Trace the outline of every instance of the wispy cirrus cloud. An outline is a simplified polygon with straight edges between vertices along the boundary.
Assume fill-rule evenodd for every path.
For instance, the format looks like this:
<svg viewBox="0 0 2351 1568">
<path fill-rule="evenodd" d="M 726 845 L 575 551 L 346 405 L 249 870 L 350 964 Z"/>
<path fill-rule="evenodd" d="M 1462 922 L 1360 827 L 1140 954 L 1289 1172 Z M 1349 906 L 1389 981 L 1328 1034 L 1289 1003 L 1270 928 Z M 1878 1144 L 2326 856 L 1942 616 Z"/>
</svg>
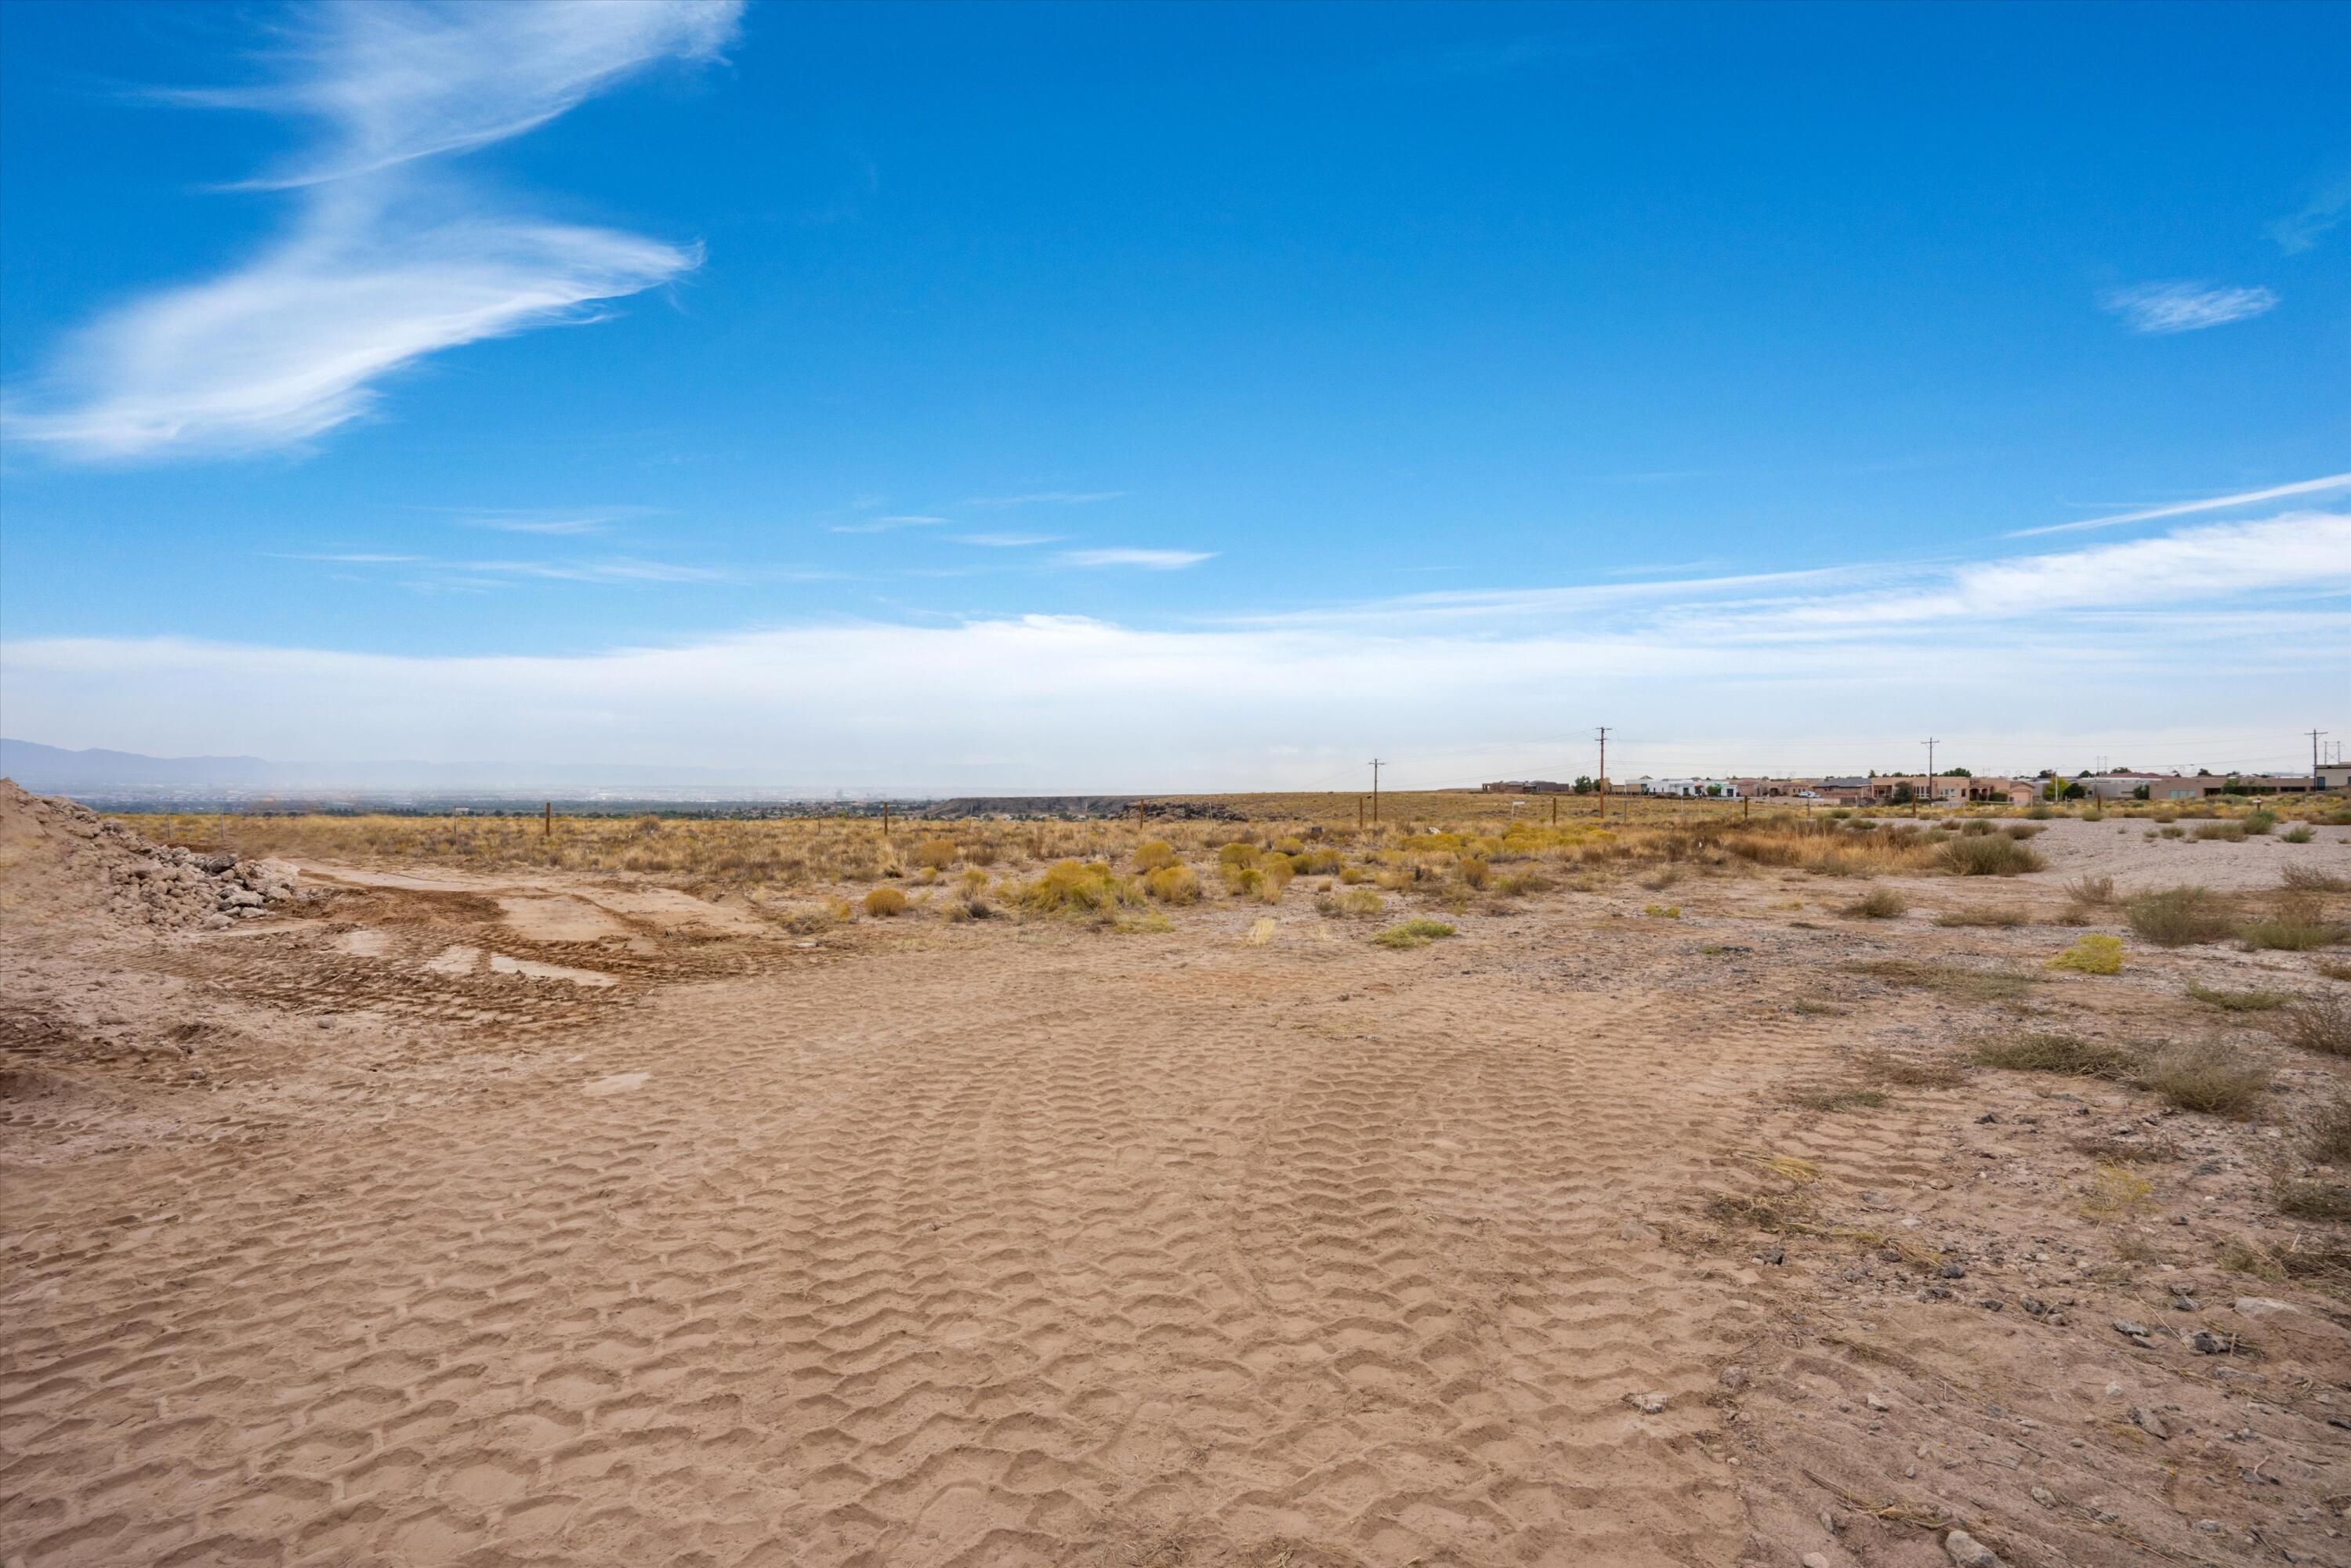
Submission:
<svg viewBox="0 0 2351 1568">
<path fill-rule="evenodd" d="M 0 699 L 15 733 L 56 743 L 186 754 L 229 724 L 261 755 L 690 762 L 795 768 L 821 755 L 827 773 L 804 782 L 1085 789 L 1303 787 L 1372 753 L 1402 755 L 1413 788 L 1555 771 L 1569 756 L 1522 737 L 1530 711 L 1559 716 L 1546 729 L 1609 722 L 1623 772 L 1734 767 L 1832 772 L 1912 758 L 1919 721 L 1970 737 L 1963 760 L 1983 771 L 2088 762 L 2088 747 L 2126 747 L 2139 765 L 2290 763 L 2311 703 L 2336 700 L 2351 638 L 2340 608 L 2351 587 L 2351 513 L 2307 511 L 2184 527 L 2154 538 L 1969 562 L 1858 562 L 1824 570 L 1420 597 L 1317 615 L 1174 628 L 1126 626 L 1082 616 L 1004 615 L 954 622 L 835 620 L 567 656 L 401 656 L 160 639 L 29 639 L 0 645 Z M 1072 760 L 1064 737 L 1081 731 L 1096 742 Z"/>
<path fill-rule="evenodd" d="M 832 525 L 829 531 L 840 534 L 860 535 L 889 532 L 910 528 L 928 528 L 946 525 L 952 520 L 943 516 L 925 515 L 900 515 L 876 517 L 853 523 Z"/>
<path fill-rule="evenodd" d="M 1086 505 L 1102 503 L 1123 497 L 1129 492 L 1115 490 L 1088 492 L 1048 491 L 994 497 L 967 498 L 963 505 L 986 508 L 1002 508 L 1045 505 Z"/>
<path fill-rule="evenodd" d="M 1054 558 L 1059 565 L 1081 569 L 1131 568 L 1162 571 L 1186 569 L 1214 558 L 1214 552 L 1149 549 L 1113 548 L 1063 551 Z"/>
<path fill-rule="evenodd" d="M 2231 510 L 2289 497 L 2326 492 L 2351 487 L 2351 474 L 2340 474 L 2309 480 L 2185 502 L 2169 503 L 2105 517 L 2011 531 L 2003 537 L 2012 538 L 2095 529 L 2220 510 Z"/>
<path fill-rule="evenodd" d="M 454 520 L 465 527 L 507 533 L 549 537 L 572 537 L 604 533 L 622 522 L 653 515 L 655 509 L 638 506 L 589 508 L 431 508 L 454 512 Z"/>
<path fill-rule="evenodd" d="M 2130 329 L 2137 333 L 2165 335 L 2208 329 L 2262 315 L 2277 306 L 2280 297 L 2265 287 L 2218 287 L 2201 282 L 2175 281 L 2150 283 L 2110 289 L 2100 296 L 2101 308 L 2122 318 Z"/>
<path fill-rule="evenodd" d="M 697 266 L 698 249 L 604 228 L 540 221 L 507 211 L 430 162 L 527 131 L 627 76 L 664 59 L 710 59 L 735 33 L 741 0 L 658 0 L 641 5 L 587 0 L 510 0 L 494 5 L 379 0 L 306 9 L 271 57 L 273 78 L 262 86 L 161 94 L 180 103 L 258 110 L 309 121 L 319 131 L 303 153 L 246 185 L 293 192 L 296 209 L 286 234 L 252 260 L 210 280 L 167 289 L 120 307 L 68 339 L 36 386 L 11 397 L 10 434 L 83 461 L 246 454 L 296 446 L 368 413 L 387 377 L 427 356 L 464 344 L 594 317 L 599 303 L 645 291 Z"/>
<path fill-rule="evenodd" d="M 2351 215 L 2351 172 L 2345 172 L 2319 185 L 2301 209 L 2273 223 L 2268 230 L 2282 250 L 2291 255 L 2311 250 L 2322 237 Z"/>
<path fill-rule="evenodd" d="M 954 537 L 954 542 L 968 546 L 991 549 L 1021 549 L 1059 542 L 1061 536 L 1019 533 L 979 533 Z"/>
</svg>

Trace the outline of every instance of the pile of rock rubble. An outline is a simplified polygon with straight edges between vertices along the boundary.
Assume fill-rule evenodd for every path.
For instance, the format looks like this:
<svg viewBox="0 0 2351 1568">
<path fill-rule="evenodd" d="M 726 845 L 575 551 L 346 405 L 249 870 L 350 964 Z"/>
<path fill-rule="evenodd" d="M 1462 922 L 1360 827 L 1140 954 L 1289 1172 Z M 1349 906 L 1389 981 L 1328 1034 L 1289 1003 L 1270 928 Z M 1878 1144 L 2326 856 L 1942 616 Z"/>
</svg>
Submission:
<svg viewBox="0 0 2351 1568">
<path fill-rule="evenodd" d="M 152 842 L 122 825 L 67 800 L 32 795 L 12 782 L 0 779 L 0 871 L 5 873 L 8 913 L 22 916 L 72 910 L 108 914 L 126 923 L 171 929 L 217 929 L 267 915 L 273 907 L 304 900 L 295 865 L 280 860 L 240 857 L 227 851 L 202 852 Z"/>
</svg>

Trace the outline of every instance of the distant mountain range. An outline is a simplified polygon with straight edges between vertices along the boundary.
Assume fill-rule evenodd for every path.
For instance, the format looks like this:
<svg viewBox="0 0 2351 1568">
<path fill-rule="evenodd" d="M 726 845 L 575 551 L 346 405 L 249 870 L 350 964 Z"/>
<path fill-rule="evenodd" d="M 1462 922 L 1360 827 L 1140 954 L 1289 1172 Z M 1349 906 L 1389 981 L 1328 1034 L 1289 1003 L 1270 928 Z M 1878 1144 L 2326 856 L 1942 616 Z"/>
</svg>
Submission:
<svg viewBox="0 0 2351 1568">
<path fill-rule="evenodd" d="M 433 791 L 622 789 L 742 789 L 770 797 L 815 794 L 739 770 L 632 765 L 413 761 L 284 762 L 246 756 L 156 757 L 107 749 L 75 750 L 0 737 L 0 774 L 36 792 L 178 790 Z"/>
</svg>

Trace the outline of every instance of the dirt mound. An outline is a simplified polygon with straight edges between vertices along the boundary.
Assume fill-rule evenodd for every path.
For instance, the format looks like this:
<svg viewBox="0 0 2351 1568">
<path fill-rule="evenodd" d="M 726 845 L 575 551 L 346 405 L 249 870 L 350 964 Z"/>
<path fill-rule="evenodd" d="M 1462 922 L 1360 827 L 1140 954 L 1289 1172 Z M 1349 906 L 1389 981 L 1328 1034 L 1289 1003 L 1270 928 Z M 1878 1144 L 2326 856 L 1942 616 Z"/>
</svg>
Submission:
<svg viewBox="0 0 2351 1568">
<path fill-rule="evenodd" d="M 149 842 L 131 831 L 68 800 L 32 795 L 10 780 L 0 779 L 0 916 L 11 920 L 97 917 L 132 926 L 221 928 L 268 914 L 272 906 L 302 900 L 295 866 L 277 859 L 241 859 L 229 852 L 202 852 Z"/>
</svg>

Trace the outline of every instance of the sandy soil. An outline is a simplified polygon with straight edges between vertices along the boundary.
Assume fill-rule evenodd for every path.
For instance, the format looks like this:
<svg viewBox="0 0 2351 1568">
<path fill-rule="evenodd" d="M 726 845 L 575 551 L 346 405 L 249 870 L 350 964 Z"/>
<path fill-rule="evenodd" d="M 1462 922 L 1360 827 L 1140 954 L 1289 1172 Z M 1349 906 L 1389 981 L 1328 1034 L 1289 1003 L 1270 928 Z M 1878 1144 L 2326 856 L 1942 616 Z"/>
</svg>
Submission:
<svg viewBox="0 0 2351 1568">
<path fill-rule="evenodd" d="M 2037 978 L 2022 998 L 1976 1001 L 1840 967 L 1891 956 L 2032 975 L 2075 930 L 1938 928 L 1938 911 L 1999 901 L 2055 915 L 2072 876 L 2266 886 L 2288 854 L 2341 865 L 2351 845 L 2183 844 L 2072 822 L 2043 837 L 2053 868 L 2014 882 L 1911 878 L 1906 919 L 1838 921 L 1854 885 L 1788 874 L 1680 883 L 1678 920 L 1642 917 L 1654 891 L 1547 894 L 1419 951 L 1384 952 L 1295 892 L 1253 944 L 1260 906 L 1202 905 L 1166 934 L 1123 936 L 1050 924 L 864 925 L 815 940 L 683 894 L 574 879 L 304 867 L 315 902 L 228 931 L 160 936 L 59 919 L 2 930 L 0 1554 L 8 1563 L 1497 1564 L 1949 1563 L 1971 1535 L 2011 1564 L 2351 1561 L 2351 1320 L 2335 1273 L 2274 1261 L 2342 1252 L 2342 1228 L 2280 1218 L 2268 1196 L 2302 1118 L 2347 1074 L 2181 996 L 2186 979 L 2325 989 L 2310 956 L 2133 948 L 2121 977 Z M 2277 1071 L 2270 1116 L 2246 1124 L 2178 1113 L 2119 1085 L 1969 1069 L 1916 1084 L 1978 1030 L 2225 1037 Z M 2100 1162 L 2135 1143 L 2151 1190 L 2117 1214 L 2085 1213 Z M 1886 1103 L 1824 1113 L 1791 1096 L 1865 1080 Z M 1739 1219 L 1723 1197 L 1783 1205 L 1805 1222 L 1774 1233 Z"/>
</svg>

